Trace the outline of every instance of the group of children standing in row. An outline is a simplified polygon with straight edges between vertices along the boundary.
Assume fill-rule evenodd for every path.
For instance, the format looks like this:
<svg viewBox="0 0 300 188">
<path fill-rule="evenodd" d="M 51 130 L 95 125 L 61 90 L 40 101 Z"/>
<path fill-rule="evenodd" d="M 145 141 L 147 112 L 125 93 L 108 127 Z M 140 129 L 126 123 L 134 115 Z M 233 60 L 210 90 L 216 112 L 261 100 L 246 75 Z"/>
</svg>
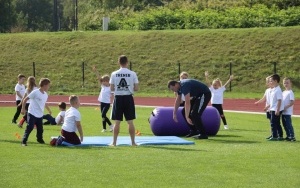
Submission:
<svg viewBox="0 0 300 188">
<path fill-rule="evenodd" d="M 26 90 L 24 84 L 26 76 L 22 75 L 18 75 L 18 82 L 15 88 L 17 109 L 11 123 L 17 124 L 17 120 L 21 112 L 24 116 L 17 125 L 22 128 L 24 122 L 27 121 L 27 125 L 21 142 L 22 146 L 27 146 L 27 141 L 30 134 L 35 126 L 37 131 L 37 142 L 43 144 L 45 143 L 43 139 L 43 125 L 51 124 L 52 125 L 62 125 L 61 130 L 61 135 L 57 138 L 52 139 L 50 143 L 52 145 L 58 145 L 65 141 L 71 144 L 78 145 L 83 141 L 83 132 L 81 124 L 81 116 L 78 110 L 80 103 L 79 98 L 75 95 L 70 95 L 69 100 L 71 107 L 66 111 L 66 103 L 62 102 L 58 104 L 60 111 L 56 118 L 51 116 L 51 111 L 46 102 L 48 98 L 48 94 L 47 93 L 50 87 L 50 80 L 46 78 L 41 78 L 38 89 L 36 86 L 34 77 L 30 76 L 27 82 L 27 88 Z M 106 126 L 108 123 L 111 133 L 113 130 L 113 140 L 110 146 L 116 146 L 118 136 L 120 128 L 120 123 L 123 119 L 123 114 L 127 122 L 132 145 L 136 147 L 135 138 L 135 128 L 133 122 L 135 118 L 135 107 L 133 97 L 133 93 L 138 90 L 138 79 L 136 73 L 128 69 L 128 60 L 126 56 L 123 55 L 118 58 L 120 69 L 112 73 L 111 78 L 107 75 L 100 77 L 95 67 L 92 68 L 95 71 L 101 86 L 101 91 L 98 99 L 100 103 L 102 118 L 102 122 L 103 128 L 102 132 L 106 132 Z M 114 99 L 112 114 L 112 118 L 115 122 L 115 125 L 113 126 L 106 114 L 110 107 L 113 93 Z M 48 110 L 49 114 L 44 115 L 44 107 Z M 79 138 L 76 134 L 77 130 L 79 133 Z M 43 119 L 48 120 L 43 124 Z"/>
<path fill-rule="evenodd" d="M 294 130 L 291 117 L 293 114 L 293 107 L 295 99 L 294 94 L 292 90 L 292 83 L 290 78 L 283 78 L 283 85 L 285 89 L 282 93 L 280 86 L 280 77 L 277 73 L 273 75 L 266 78 L 266 84 L 268 88 L 266 90 L 263 97 L 258 101 L 254 104 L 265 102 L 265 109 L 267 118 L 270 120 L 271 131 L 271 135 L 265 139 L 267 139 L 270 141 L 279 141 L 283 140 L 292 141 L 296 141 Z M 283 126 L 286 133 L 286 138 L 283 138 L 283 130 L 281 126 L 281 121 Z"/>
</svg>

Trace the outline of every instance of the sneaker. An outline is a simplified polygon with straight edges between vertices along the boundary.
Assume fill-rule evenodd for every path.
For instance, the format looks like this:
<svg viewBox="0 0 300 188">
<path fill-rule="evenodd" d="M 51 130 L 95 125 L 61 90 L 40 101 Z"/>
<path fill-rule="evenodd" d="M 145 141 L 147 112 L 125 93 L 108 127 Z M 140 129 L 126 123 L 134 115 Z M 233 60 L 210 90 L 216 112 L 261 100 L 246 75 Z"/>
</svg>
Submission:
<svg viewBox="0 0 300 188">
<path fill-rule="evenodd" d="M 25 142 L 21 142 L 21 146 L 27 146 L 27 143 Z"/>
<path fill-rule="evenodd" d="M 106 129 L 103 129 L 101 132 L 104 133 L 102 132 L 106 132 Z"/>
<path fill-rule="evenodd" d="M 190 133 L 184 137 L 188 137 L 186 138 L 190 137 L 199 136 L 201 135 L 196 131 L 190 131 Z"/>
<path fill-rule="evenodd" d="M 37 142 L 41 144 L 45 144 L 45 141 L 42 139 L 37 139 Z"/>
<path fill-rule="evenodd" d="M 226 130 L 229 129 L 228 125 L 224 125 L 224 129 Z"/>
<path fill-rule="evenodd" d="M 202 135 L 204 134 L 198 136 L 193 138 L 197 139 L 208 139 L 208 136 L 206 135 Z"/>
<path fill-rule="evenodd" d="M 57 138 L 55 146 L 59 146 L 62 145 L 63 140 L 64 142 L 64 137 L 62 136 L 58 136 L 58 138 Z"/>
<path fill-rule="evenodd" d="M 268 141 L 278 141 L 278 138 L 274 137 L 270 137 L 272 138 L 268 139 Z"/>
<path fill-rule="evenodd" d="M 297 140 L 293 137 L 287 137 L 289 138 L 285 140 L 289 141 L 293 142 Z"/>
<path fill-rule="evenodd" d="M 115 125 L 111 125 L 109 126 L 110 128 L 110 132 L 113 132 L 114 126 Z"/>
<path fill-rule="evenodd" d="M 278 140 L 279 141 L 283 141 L 286 140 L 282 137 L 279 137 Z"/>
<path fill-rule="evenodd" d="M 19 123 L 16 125 L 20 128 L 23 128 L 23 125 Z"/>
<path fill-rule="evenodd" d="M 270 135 L 270 136 L 265 139 L 268 139 L 272 138 L 272 135 Z"/>
</svg>

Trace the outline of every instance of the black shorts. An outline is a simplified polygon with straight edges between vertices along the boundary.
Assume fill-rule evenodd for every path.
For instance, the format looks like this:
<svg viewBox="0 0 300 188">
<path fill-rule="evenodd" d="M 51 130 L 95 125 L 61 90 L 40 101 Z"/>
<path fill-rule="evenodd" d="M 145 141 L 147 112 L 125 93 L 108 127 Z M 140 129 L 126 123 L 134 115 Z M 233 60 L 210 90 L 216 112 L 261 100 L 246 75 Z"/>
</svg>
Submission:
<svg viewBox="0 0 300 188">
<path fill-rule="evenodd" d="M 122 121 L 123 119 L 123 114 L 124 116 L 126 121 L 132 120 L 136 118 L 135 113 L 135 107 L 134 100 L 132 95 L 116 95 L 114 98 L 113 108 L 112 109 L 112 120 L 117 120 Z"/>
</svg>

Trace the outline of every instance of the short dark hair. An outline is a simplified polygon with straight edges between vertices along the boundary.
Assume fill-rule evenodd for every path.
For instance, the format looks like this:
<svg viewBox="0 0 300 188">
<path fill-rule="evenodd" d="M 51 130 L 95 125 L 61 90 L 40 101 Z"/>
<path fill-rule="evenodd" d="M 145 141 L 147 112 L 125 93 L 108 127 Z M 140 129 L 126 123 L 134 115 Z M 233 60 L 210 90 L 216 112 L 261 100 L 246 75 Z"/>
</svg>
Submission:
<svg viewBox="0 0 300 188">
<path fill-rule="evenodd" d="M 178 82 L 174 80 L 170 80 L 169 82 L 168 80 L 168 89 L 170 89 L 170 86 L 175 86 L 176 82 L 177 84 Z"/>
<path fill-rule="evenodd" d="M 50 82 L 51 81 L 47 78 L 41 78 L 40 83 L 39 81 L 39 86 L 42 87 L 45 85 L 48 85 Z"/>
<path fill-rule="evenodd" d="M 279 84 L 280 80 L 280 76 L 277 74 L 273 74 L 271 77 L 271 79 L 278 82 Z"/>
<path fill-rule="evenodd" d="M 66 109 L 66 103 L 65 102 L 61 102 L 58 104 L 59 108 L 60 108 L 64 110 Z"/>
<path fill-rule="evenodd" d="M 18 79 L 25 78 L 26 78 L 25 75 L 21 74 L 19 74 L 18 77 Z"/>
<path fill-rule="evenodd" d="M 121 65 L 126 65 L 124 64 L 128 63 L 128 59 L 125 55 L 121 55 L 119 58 L 119 60 L 118 60 Z"/>
</svg>

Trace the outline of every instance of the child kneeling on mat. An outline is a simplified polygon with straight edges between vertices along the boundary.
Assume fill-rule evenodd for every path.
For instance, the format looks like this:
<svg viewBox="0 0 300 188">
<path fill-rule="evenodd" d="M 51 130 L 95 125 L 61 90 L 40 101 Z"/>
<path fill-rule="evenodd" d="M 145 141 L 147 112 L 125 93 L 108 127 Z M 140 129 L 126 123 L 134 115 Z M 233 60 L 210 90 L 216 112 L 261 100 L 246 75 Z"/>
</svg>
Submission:
<svg viewBox="0 0 300 188">
<path fill-rule="evenodd" d="M 65 116 L 64 122 L 62 126 L 61 133 L 61 137 L 60 135 L 56 142 L 56 145 L 59 145 L 64 141 L 71 144 L 76 145 L 80 145 L 83 140 L 83 132 L 81 124 L 81 116 L 79 111 L 78 110 L 80 103 L 79 98 L 75 95 L 71 95 L 69 98 L 69 100 L 71 107 L 66 111 Z M 77 136 L 76 131 L 78 130 L 80 137 L 80 138 Z"/>
</svg>

